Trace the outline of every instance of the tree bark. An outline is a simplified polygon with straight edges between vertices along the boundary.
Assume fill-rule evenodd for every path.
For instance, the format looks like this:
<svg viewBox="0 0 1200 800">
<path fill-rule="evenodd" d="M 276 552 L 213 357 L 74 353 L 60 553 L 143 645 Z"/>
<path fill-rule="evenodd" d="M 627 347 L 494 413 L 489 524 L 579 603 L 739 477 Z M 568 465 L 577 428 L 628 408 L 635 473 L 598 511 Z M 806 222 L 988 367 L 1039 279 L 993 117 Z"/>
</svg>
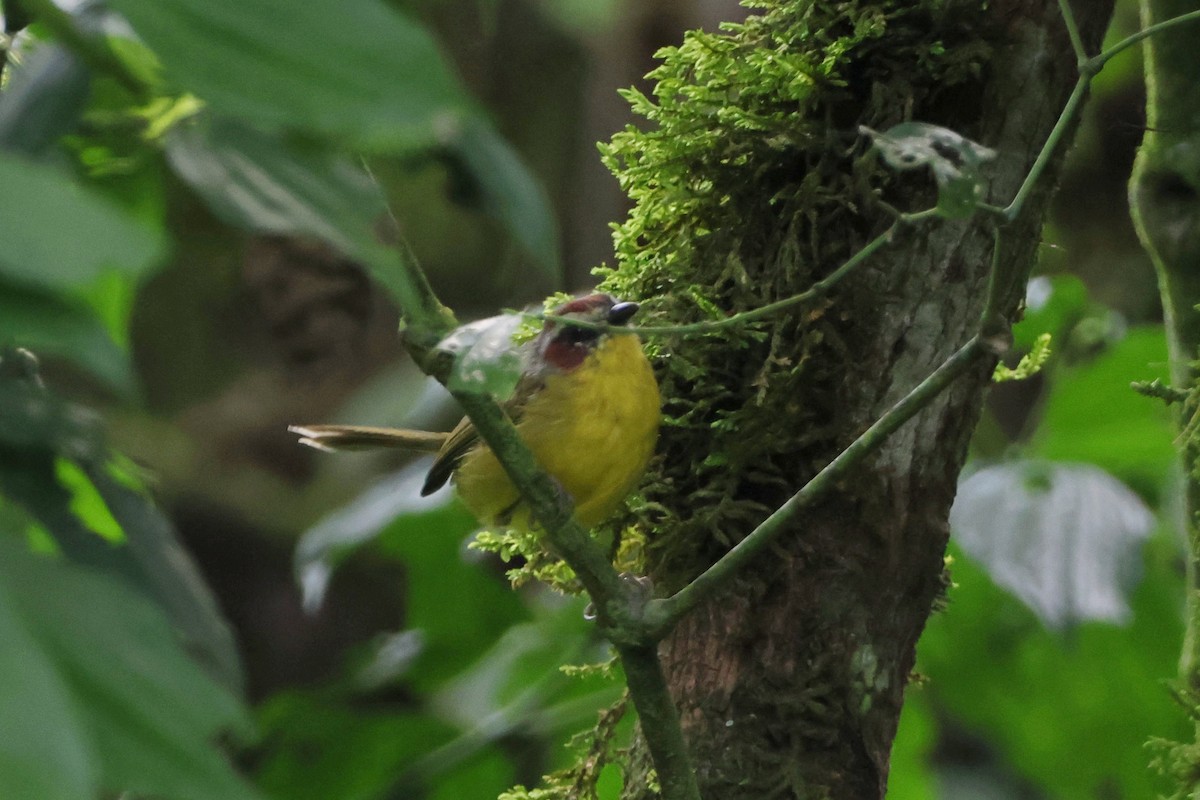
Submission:
<svg viewBox="0 0 1200 800">
<path fill-rule="evenodd" d="M 861 123 L 879 131 L 908 118 L 943 125 L 997 150 L 987 200 L 1003 205 L 1013 198 L 1079 75 L 1066 30 L 1054 0 L 1004 0 L 988 4 L 860 2 L 771 4 L 778 23 L 811 25 L 812 41 L 779 41 L 761 27 L 734 33 L 737 57 L 751 63 L 757 55 L 850 44 L 806 111 L 825 133 L 764 126 L 763 141 L 714 115 L 715 132 L 745 143 L 746 159 L 730 154 L 728 142 L 680 146 L 678 173 L 662 173 L 650 136 L 618 152 L 619 174 L 636 183 L 638 170 L 655 174 L 659 184 L 643 191 L 625 232 L 624 261 L 608 284 L 632 296 L 649 297 L 675 321 L 704 318 L 713 308 L 728 313 L 798 293 L 829 272 L 889 222 L 860 177 L 871 169 L 853 135 Z M 873 798 L 886 792 L 889 755 L 918 638 L 946 583 L 943 566 L 949 507 L 994 364 L 983 364 L 906 425 L 830 499 L 806 514 L 782 543 L 726 592 L 685 618 L 660 648 L 704 798 Z M 664 344 L 662 377 L 668 421 L 637 523 L 654 532 L 649 545 L 651 576 L 662 592 L 675 590 L 746 533 L 978 330 L 992 253 L 992 223 L 978 216 L 912 230 L 844 283 L 825 306 L 774 320 L 762 335 L 682 339 Z M 1053 166 L 1017 220 L 1004 230 L 1000 268 L 1024 277 L 1032 264 L 1055 173 Z M 892 181 L 876 172 L 890 204 L 910 212 L 934 204 L 928 176 L 907 174 Z M 1095 53 L 1113 3 L 1093 2 L 1076 9 L 1085 45 Z M 643 742 L 636 747 L 625 797 L 652 797 L 653 785 Z M 658 98 L 657 130 L 670 134 L 674 89 Z M 885 34 L 855 42 L 843 32 L 864 30 L 872 18 L 884 20 Z M 1005 287 L 1006 310 L 1015 318 L 1025 281 Z M 752 87 L 722 88 L 740 109 L 748 106 Z M 657 243 L 672 236 L 688 238 L 677 250 Z M 703 193 L 722 195 L 720 203 L 692 199 Z M 688 72 L 705 81 L 703 65 Z"/>
</svg>

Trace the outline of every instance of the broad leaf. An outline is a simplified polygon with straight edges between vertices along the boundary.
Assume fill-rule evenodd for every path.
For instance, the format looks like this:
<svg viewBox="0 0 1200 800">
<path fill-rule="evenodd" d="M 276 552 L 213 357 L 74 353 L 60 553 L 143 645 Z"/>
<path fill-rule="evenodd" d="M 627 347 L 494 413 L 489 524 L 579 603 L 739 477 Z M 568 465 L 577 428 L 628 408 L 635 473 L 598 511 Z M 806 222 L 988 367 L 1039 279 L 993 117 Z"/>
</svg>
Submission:
<svg viewBox="0 0 1200 800">
<path fill-rule="evenodd" d="M 201 114 L 174 127 L 166 136 L 166 154 L 173 169 L 199 193 L 214 213 L 232 225 L 256 232 L 317 237 L 351 257 L 362 252 L 365 244 L 373 241 L 374 227 L 387 211 L 383 195 L 363 170 L 344 157 L 252 128 L 236 120 Z"/>
<path fill-rule="evenodd" d="M 123 791 L 190 800 L 251 798 L 257 796 L 234 772 L 212 742 L 221 729 L 245 723 L 237 701 L 214 683 L 180 650 L 170 627 L 155 607 L 106 577 L 56 559 L 29 554 L 10 536 L 0 536 L 0 629 L 5 629 L 6 680 L 0 686 L 0 704 L 6 711 L 2 725 L 9 731 L 27 731 L 33 739 L 0 738 L 0 779 L 28 784 L 31 750 L 35 769 L 60 776 L 42 779 L 55 791 L 86 785 L 78 797 Z M 4 796 L 43 796 L 7 791 Z M 46 725 L 59 727 L 52 740 Z M 30 685 L 16 678 L 34 676 Z"/>
<path fill-rule="evenodd" d="M 364 150 L 426 148 L 438 142 L 441 128 L 460 119 L 471 105 L 426 29 L 377 0 L 346 0 L 337 4 L 334 16 L 327 4 L 268 0 L 113 0 L 112 7 L 123 14 L 143 41 L 158 55 L 167 77 L 179 87 L 198 95 L 215 109 L 269 128 L 292 128 L 335 137 Z"/>
<path fill-rule="evenodd" d="M 1128 599 L 1140 573 L 1140 550 L 1154 526 L 1154 516 L 1134 493 L 1102 470 L 1089 465 L 1018 462 L 985 467 L 963 480 L 950 515 L 951 528 L 962 549 L 986 568 L 992 579 L 1024 602 L 1052 629 L 1087 621 L 1128 622 L 1130 614 Z"/>
<path fill-rule="evenodd" d="M 23 379 L 0 377 L 0 491 L 25 508 L 37 520 L 68 560 L 103 571 L 160 604 L 173 622 L 186 648 L 219 681 L 233 692 L 242 691 L 240 665 L 233 637 L 214 600 L 166 517 L 110 462 L 98 414 L 65 402 L 35 383 L 33 376 Z M 16 352 L 5 355 L 5 371 L 15 371 L 6 361 L 20 357 Z"/>
<path fill-rule="evenodd" d="M 112 339 L 90 309 L 52 294 L 13 284 L 0 276 L 0 342 L 22 346 L 38 354 L 69 359 L 102 380 L 110 387 L 127 395 L 133 393 L 135 383 L 132 368 L 127 356 Z"/>
<path fill-rule="evenodd" d="M 294 560 L 295 575 L 302 588 L 304 607 L 312 612 L 320 608 L 333 573 L 339 563 L 352 552 L 375 541 L 399 516 L 418 518 L 433 514 L 446 507 L 448 498 L 444 496 L 421 497 L 419 493 L 428 465 L 427 461 L 421 461 L 381 480 L 349 503 L 333 512 L 303 534 L 297 545 Z"/>
<path fill-rule="evenodd" d="M 5 245 L 0 251 L 0 274 L 14 282 L 59 291 L 91 282 L 108 268 L 139 274 L 154 265 L 163 253 L 163 240 L 159 232 L 152 230 L 102 199 L 82 189 L 57 170 L 0 152 L 0 184 L 5 188 L 0 194 L 0 239 Z"/>
<path fill-rule="evenodd" d="M 185 649 L 214 679 L 231 692 L 239 695 L 244 688 L 241 664 L 232 630 L 220 612 L 215 598 L 200 574 L 190 554 L 185 550 L 169 520 L 143 493 L 125 485 L 112 464 L 94 464 L 85 471 L 110 512 L 123 531 L 128 558 L 136 568 L 138 587 L 159 603 L 170 619 Z"/>
<path fill-rule="evenodd" d="M 983 186 L 982 165 L 996 156 L 995 151 L 974 142 L 949 129 L 921 122 L 907 122 L 895 126 L 882 133 L 864 127 L 860 130 L 870 137 L 886 163 L 894 169 L 907 170 L 928 166 L 933 173 L 938 186 L 938 215 L 948 218 L 966 218 L 973 213 L 982 194 Z"/>
<path fill-rule="evenodd" d="M 1167 352 L 1163 329 L 1159 326 L 1131 330 L 1124 339 L 1087 363 L 1057 370 L 1039 427 L 1031 442 L 1031 453 L 1039 458 L 1092 463 L 1110 472 L 1145 495 L 1153 496 L 1175 458 L 1170 415 L 1161 402 L 1138 394 L 1129 387 L 1132 382 L 1167 378 Z"/>
<path fill-rule="evenodd" d="M 455 354 L 455 361 L 447 385 L 451 391 L 472 394 L 487 394 L 502 402 L 511 397 L 526 366 L 525 351 L 512 341 L 524 322 L 522 316 L 509 314 L 488 318 L 460 326 L 439 343 L 438 349 Z"/>
<path fill-rule="evenodd" d="M 536 265 L 557 285 L 561 278 L 560 256 L 554 215 L 544 189 L 528 170 L 510 146 L 482 116 L 476 115 L 466 119 L 447 145 L 450 154 L 463 164 L 465 176 L 474 180 L 475 202 L 481 210 L 500 221 L 518 244 L 533 258 Z"/>
<path fill-rule="evenodd" d="M 72 129 L 81 114 L 88 99 L 91 76 L 89 71 L 76 56 L 63 46 L 55 44 L 42 44 L 29 49 L 20 62 L 9 59 L 7 67 L 10 73 L 0 97 L 0 148 L 35 156 L 45 152 L 64 134 Z"/>
<path fill-rule="evenodd" d="M 403 307 L 415 307 L 420 301 L 407 277 L 403 261 L 408 255 L 383 243 L 376 233 L 386 220 L 386 203 L 378 187 L 365 171 L 343 156 L 256 129 L 235 120 L 202 114 L 174 128 L 166 140 L 167 156 L 175 171 L 202 196 L 213 212 L 231 224 L 249 230 L 279 234 L 316 237 L 366 267 Z"/>
<path fill-rule="evenodd" d="M 405 563 L 407 578 L 406 621 L 410 631 L 420 631 L 415 637 L 400 641 L 398 646 L 421 649 L 392 662 L 394 678 L 403 670 L 407 681 L 415 686 L 439 685 L 456 671 L 473 662 L 515 619 L 524 617 L 519 598 L 498 579 L 467 559 L 463 541 L 476 524 L 458 503 L 447 504 L 448 494 L 421 498 L 419 492 L 429 460 L 422 459 L 383 480 L 306 532 L 297 546 L 295 568 L 308 608 L 317 607 L 339 562 L 354 551 L 368 545 Z M 387 665 L 375 662 L 365 678 L 375 685 L 387 679 L 381 668 Z"/>
<path fill-rule="evenodd" d="M 1036 784 L 1043 796 L 1071 800 L 1093 800 L 1104 787 L 1120 798 L 1158 798 L 1167 786 L 1150 768 L 1145 744 L 1149 736 L 1190 737 L 1194 731 L 1164 687 L 1178 672 L 1179 643 L 1183 635 L 1184 578 L 1178 563 L 1178 546 L 1167 535 L 1153 539 L 1145 549 L 1146 575 L 1132 599 L 1133 616 L 1127 627 L 1098 623 L 1079 624 L 1068 637 L 1045 629 L 1030 609 L 990 581 L 984 569 L 952 543 L 951 585 L 945 610 L 932 616 L 919 644 L 916 671 L 927 678 L 920 689 L 941 720 L 950 720 L 950 731 L 969 731 L 987 741 L 1004 769 Z"/>
</svg>

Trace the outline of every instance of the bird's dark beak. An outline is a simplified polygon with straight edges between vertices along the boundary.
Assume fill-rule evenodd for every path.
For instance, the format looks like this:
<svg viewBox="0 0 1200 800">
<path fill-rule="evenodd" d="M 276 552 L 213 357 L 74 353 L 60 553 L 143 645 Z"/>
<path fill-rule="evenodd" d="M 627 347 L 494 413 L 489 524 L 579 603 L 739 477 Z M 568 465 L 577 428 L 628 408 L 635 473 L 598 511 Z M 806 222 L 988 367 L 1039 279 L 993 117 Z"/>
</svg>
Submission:
<svg viewBox="0 0 1200 800">
<path fill-rule="evenodd" d="M 612 325 L 625 325 L 635 314 L 639 308 L 639 304 L 635 302 L 618 302 L 608 311 L 607 318 L 607 322 Z"/>
</svg>

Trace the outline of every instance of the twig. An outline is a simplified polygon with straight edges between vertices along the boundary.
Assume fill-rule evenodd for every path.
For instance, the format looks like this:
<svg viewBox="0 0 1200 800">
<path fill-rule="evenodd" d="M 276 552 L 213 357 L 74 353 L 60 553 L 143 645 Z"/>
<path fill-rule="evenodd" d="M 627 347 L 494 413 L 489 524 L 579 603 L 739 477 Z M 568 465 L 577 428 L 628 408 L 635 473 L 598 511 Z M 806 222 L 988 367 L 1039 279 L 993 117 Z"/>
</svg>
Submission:
<svg viewBox="0 0 1200 800">
<path fill-rule="evenodd" d="M 1078 26 L 1068 0 L 1058 0 L 1058 4 L 1077 60 L 1077 64 L 1081 67 L 1088 58 L 1082 40 Z"/>
<path fill-rule="evenodd" d="M 1100 71 L 1107 61 L 1126 49 L 1159 32 L 1175 26 L 1200 20 L 1200 10 L 1195 10 L 1151 25 L 1127 37 L 1089 60 L 1080 70 L 1094 74 Z"/>
<path fill-rule="evenodd" d="M 834 286 L 875 253 L 893 242 L 901 229 L 937 217 L 937 209 L 928 209 L 924 211 L 901 215 L 889 228 L 866 244 L 839 267 L 803 292 L 747 311 L 736 313 L 726 318 L 679 325 L 622 326 L 616 327 L 601 323 L 594 323 L 547 313 L 526 315 L 531 318 L 552 321 L 585 329 L 616 333 L 633 333 L 641 336 L 680 335 L 707 333 L 752 322 L 813 300 L 829 292 Z"/>
</svg>

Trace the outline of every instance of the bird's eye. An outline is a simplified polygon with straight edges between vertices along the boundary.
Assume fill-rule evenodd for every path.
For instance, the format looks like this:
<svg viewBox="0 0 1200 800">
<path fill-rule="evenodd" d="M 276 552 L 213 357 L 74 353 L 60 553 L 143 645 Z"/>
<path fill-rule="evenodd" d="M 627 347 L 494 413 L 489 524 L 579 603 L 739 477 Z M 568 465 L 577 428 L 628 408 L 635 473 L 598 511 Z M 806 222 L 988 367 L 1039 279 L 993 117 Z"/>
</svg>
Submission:
<svg viewBox="0 0 1200 800">
<path fill-rule="evenodd" d="M 558 334 L 557 339 L 566 343 L 576 345 L 581 345 L 588 344 L 597 340 L 600 335 L 599 331 L 572 326 L 567 326 Z"/>
</svg>

